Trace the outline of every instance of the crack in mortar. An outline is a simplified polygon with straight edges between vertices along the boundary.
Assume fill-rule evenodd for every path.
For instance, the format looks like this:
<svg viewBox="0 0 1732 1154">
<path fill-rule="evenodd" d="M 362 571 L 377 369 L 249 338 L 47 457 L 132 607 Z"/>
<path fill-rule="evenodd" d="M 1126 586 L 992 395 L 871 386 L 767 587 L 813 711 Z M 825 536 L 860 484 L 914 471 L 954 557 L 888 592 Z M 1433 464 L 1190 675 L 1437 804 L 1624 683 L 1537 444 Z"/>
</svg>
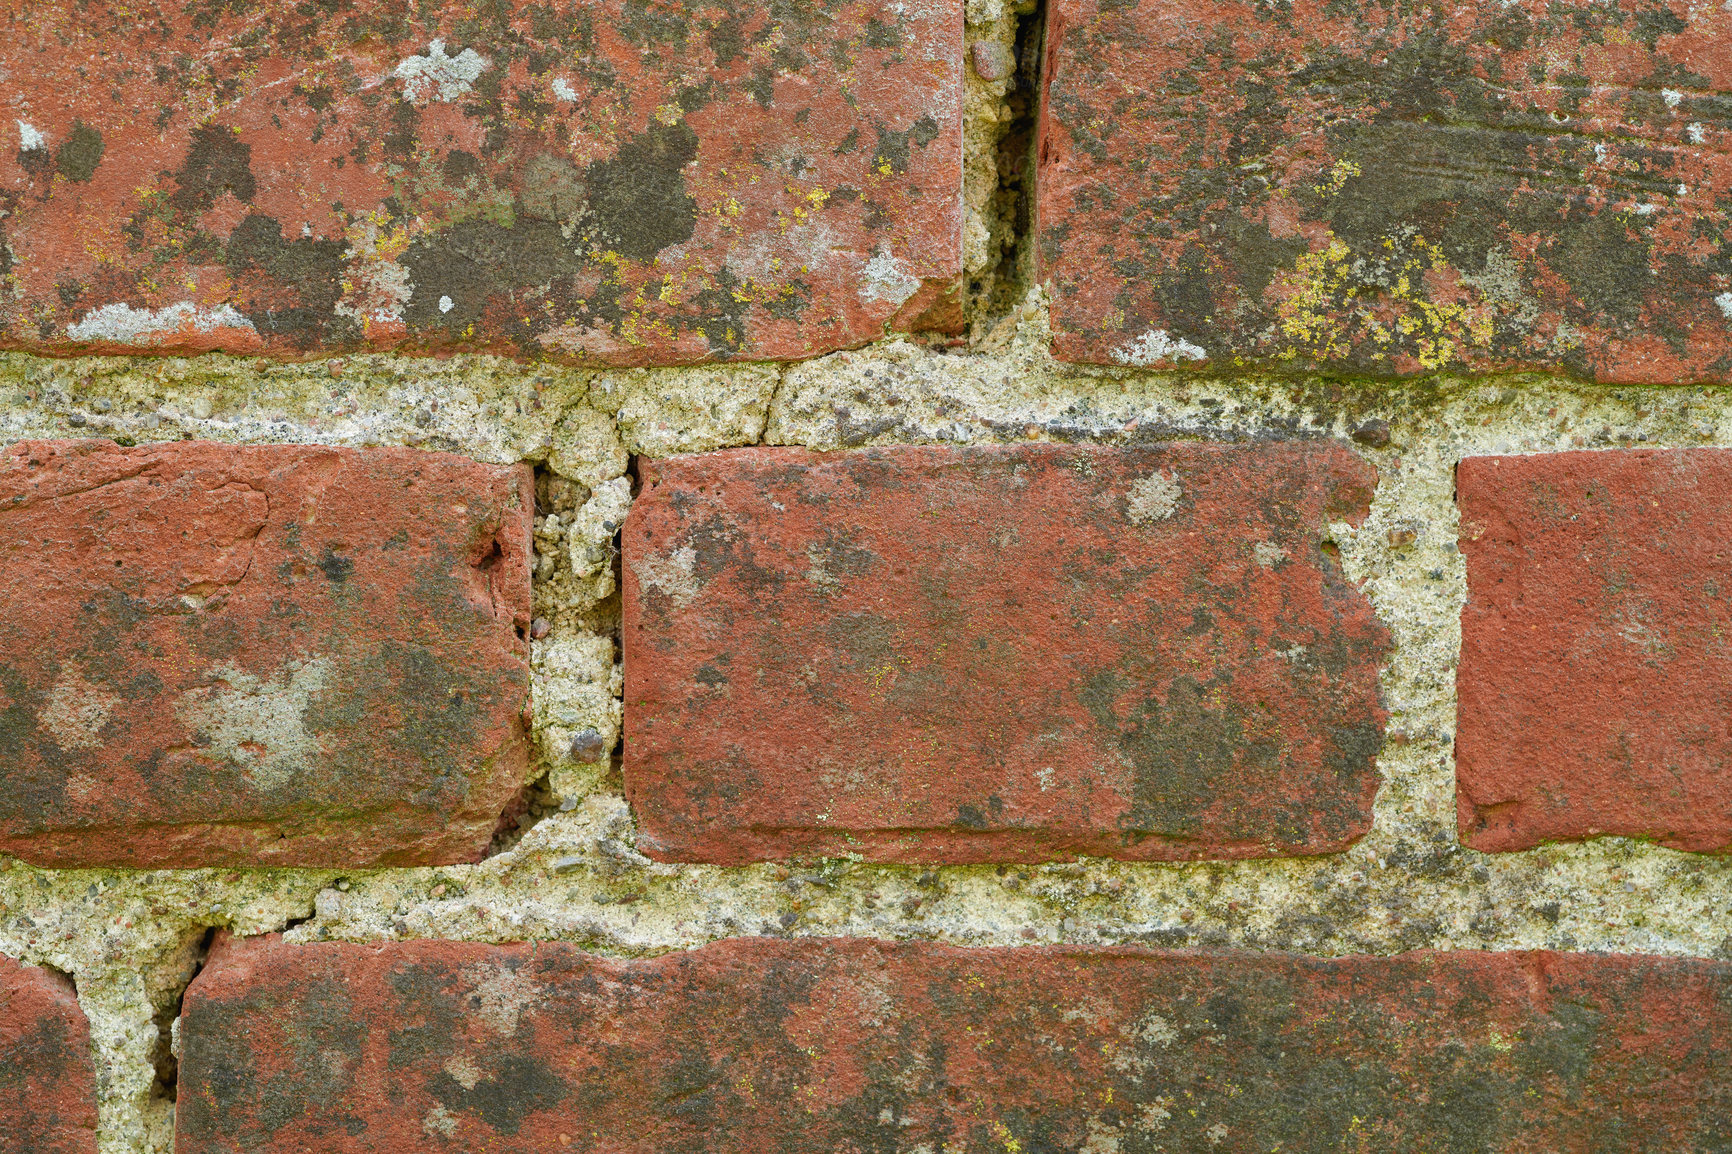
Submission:
<svg viewBox="0 0 1732 1154">
<path fill-rule="evenodd" d="M 977 346 L 994 335 L 1003 342 L 1005 317 L 1013 312 L 1033 281 L 1032 246 L 1026 242 L 1032 219 L 1035 126 L 1038 112 L 1040 53 L 1045 20 L 1045 0 L 970 0 L 966 12 L 965 39 L 964 216 L 963 253 L 967 287 L 964 309 L 971 344 Z"/>
</svg>

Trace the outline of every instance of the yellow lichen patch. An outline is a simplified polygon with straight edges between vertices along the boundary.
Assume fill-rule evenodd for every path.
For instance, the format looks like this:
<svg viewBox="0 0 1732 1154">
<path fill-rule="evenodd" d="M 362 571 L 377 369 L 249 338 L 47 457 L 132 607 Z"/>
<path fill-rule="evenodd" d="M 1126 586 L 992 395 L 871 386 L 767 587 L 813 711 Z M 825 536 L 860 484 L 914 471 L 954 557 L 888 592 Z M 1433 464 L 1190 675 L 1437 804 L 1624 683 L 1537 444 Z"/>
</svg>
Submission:
<svg viewBox="0 0 1732 1154">
<path fill-rule="evenodd" d="M 1275 354 L 1281 360 L 1341 361 L 1352 357 L 1381 359 L 1409 356 L 1425 369 L 1434 370 L 1462 361 L 1467 350 L 1489 347 L 1493 336 L 1494 307 L 1451 266 L 1442 248 L 1416 232 L 1385 237 L 1375 252 L 1361 254 L 1330 232 L 1325 248 L 1300 255 L 1290 270 L 1277 274 L 1270 289 L 1276 297 L 1276 328 L 1281 342 Z M 1445 286 L 1453 287 L 1455 300 L 1445 295 Z"/>
<path fill-rule="evenodd" d="M 1361 175 L 1362 171 L 1358 163 L 1342 159 L 1336 161 L 1323 183 L 1313 186 L 1314 191 L 1320 195 L 1331 196 L 1339 193 L 1345 185 L 1348 179 Z"/>
</svg>

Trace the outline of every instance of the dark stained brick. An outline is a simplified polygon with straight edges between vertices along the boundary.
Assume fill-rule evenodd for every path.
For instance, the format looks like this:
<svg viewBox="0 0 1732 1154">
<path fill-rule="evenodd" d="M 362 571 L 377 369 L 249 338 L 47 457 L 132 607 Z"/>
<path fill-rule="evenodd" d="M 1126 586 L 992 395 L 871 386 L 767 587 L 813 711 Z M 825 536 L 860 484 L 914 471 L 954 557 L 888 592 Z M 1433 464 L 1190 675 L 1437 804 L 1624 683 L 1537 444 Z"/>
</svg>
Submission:
<svg viewBox="0 0 1732 1154">
<path fill-rule="evenodd" d="M 1729 558 L 1732 554 L 1732 451 L 1712 449 L 1584 452 L 1463 459 L 1456 484 L 1469 586 L 1457 679 L 1458 821 L 1462 840 L 1477 849 L 1514 851 L 1550 841 L 1614 835 L 1648 838 L 1682 850 L 1732 851 L 1732 670 Z"/>
<path fill-rule="evenodd" d="M 563 943 L 500 946 L 424 941 L 378 946 L 243 941 L 221 948 L 186 996 L 177 1116 L 179 1154 L 429 1150 L 635 1154 L 895 1152 L 1220 1151 L 1224 1154 L 1427 1151 L 1452 1154 L 1723 1150 L 1732 1117 L 1732 969 L 1723 963 L 1670 958 L 1532 953 L 1429 953 L 1336 959 L 1071 948 L 981 949 L 858 940 L 742 939 L 643 961 L 602 960 Z"/>
<path fill-rule="evenodd" d="M 912 447 L 826 454 L 760 448 L 649 462 L 625 535 L 625 781 L 645 852 L 659 858 L 732 862 L 840 852 L 893 861 L 1041 860 L 1080 853 L 1159 860 L 1333 852 L 1369 828 L 1384 714 L 1375 688 L 1388 634 L 1327 549 L 1327 524 L 1365 515 L 1376 472 L 1338 442 L 1294 442 L 1251 445 Z"/>
<path fill-rule="evenodd" d="M 307 354 L 347 348 L 472 349 L 619 364 L 661 364 L 741 357 L 791 358 L 861 343 L 892 327 L 952 328 L 960 324 L 962 7 L 860 0 L 769 6 L 738 0 L 616 0 L 246 3 L 217 0 L 39 0 L 0 13 L 0 270 L 11 287 L 0 299 L 0 345 L 36 350 L 231 349 Z"/>
<path fill-rule="evenodd" d="M 522 712 L 528 697 L 530 471 L 405 449 L 352 450 L 300 445 L 243 447 L 190 442 L 134 448 L 96 440 L 17 443 L 0 453 L 0 851 L 47 865 L 410 864 L 471 860 L 483 853 L 501 813 L 529 775 Z"/>
<path fill-rule="evenodd" d="M 1328 0 L 1125 3 L 1114 0 L 1052 0 L 1048 29 L 1047 88 L 1040 148 L 1037 249 L 1041 275 L 1053 292 L 1056 351 L 1065 359 L 1229 369 L 1248 364 L 1408 374 L 1432 369 L 1549 367 L 1604 381 L 1732 381 L 1732 11 L 1682 0 L 1517 0 L 1499 4 L 1375 5 Z"/>
<path fill-rule="evenodd" d="M 88 1025 L 70 981 L 59 975 L 0 956 L 0 1136 L 0 1145 L 19 1154 L 96 1154 L 96 1079 L 91 1059 Z"/>
</svg>

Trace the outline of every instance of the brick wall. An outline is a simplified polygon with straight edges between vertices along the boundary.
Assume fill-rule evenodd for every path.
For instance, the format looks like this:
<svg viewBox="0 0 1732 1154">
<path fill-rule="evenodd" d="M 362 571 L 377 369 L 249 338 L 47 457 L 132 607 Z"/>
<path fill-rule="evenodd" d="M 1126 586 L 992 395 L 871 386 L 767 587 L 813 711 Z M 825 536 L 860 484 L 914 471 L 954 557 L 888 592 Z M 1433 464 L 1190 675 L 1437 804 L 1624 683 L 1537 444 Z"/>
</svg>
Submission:
<svg viewBox="0 0 1732 1154">
<path fill-rule="evenodd" d="M 1423 9 L 1051 0 L 757 6 L 718 2 L 79 4 L 23 0 L 0 17 L 0 574 L 0 1147 L 34 1151 L 815 1151 L 1722 1150 L 1732 1129 L 1732 410 L 1732 13 L 1673 0 Z"/>
</svg>

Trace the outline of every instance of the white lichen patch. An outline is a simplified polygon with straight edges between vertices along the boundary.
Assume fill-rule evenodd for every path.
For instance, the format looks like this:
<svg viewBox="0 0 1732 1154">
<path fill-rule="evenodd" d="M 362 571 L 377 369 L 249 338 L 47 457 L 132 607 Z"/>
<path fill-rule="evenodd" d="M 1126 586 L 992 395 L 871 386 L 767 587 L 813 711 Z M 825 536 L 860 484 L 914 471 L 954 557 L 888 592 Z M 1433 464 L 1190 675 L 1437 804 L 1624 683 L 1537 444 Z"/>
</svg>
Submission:
<svg viewBox="0 0 1732 1154">
<path fill-rule="evenodd" d="M 628 561 L 642 586 L 647 590 L 655 590 L 664 594 L 677 606 L 687 605 L 700 594 L 702 586 L 696 574 L 697 553 L 691 546 L 684 546 L 668 554 L 653 554 Z"/>
<path fill-rule="evenodd" d="M 1148 367 L 1177 362 L 1206 360 L 1208 355 L 1205 349 L 1183 338 L 1173 338 L 1163 329 L 1150 329 L 1131 341 L 1114 348 L 1110 354 L 1115 363 L 1128 366 Z"/>
<path fill-rule="evenodd" d="M 1253 559 L 1258 566 L 1267 569 L 1273 569 L 1289 557 L 1288 551 L 1273 542 L 1258 542 L 1253 547 Z"/>
<path fill-rule="evenodd" d="M 290 661 L 272 677 L 262 678 L 228 664 L 207 672 L 207 685 L 184 692 L 174 707 L 176 716 L 187 729 L 208 738 L 206 754 L 228 764 L 255 787 L 276 789 L 313 770 L 316 762 L 327 752 L 319 735 L 307 729 L 306 712 L 334 683 L 333 662 L 327 658 Z"/>
<path fill-rule="evenodd" d="M 515 1035 L 522 1012 L 538 1000 L 538 983 L 507 966 L 478 964 L 464 969 L 461 980 L 471 988 L 470 998 L 482 1023 L 496 1034 L 506 1038 Z"/>
<path fill-rule="evenodd" d="M 899 306 L 909 299 L 920 287 L 920 279 L 909 272 L 904 264 L 881 247 L 861 267 L 857 292 L 864 303 L 888 302 L 891 306 Z"/>
<path fill-rule="evenodd" d="M 456 1135 L 459 1123 L 457 1118 L 442 1104 L 435 1104 L 423 1118 L 422 1126 L 423 1132 L 428 1138 L 450 1138 Z"/>
<path fill-rule="evenodd" d="M 93 310 L 80 320 L 67 326 L 67 338 L 77 342 L 148 346 L 162 344 L 189 333 L 212 334 L 226 331 L 256 335 L 256 330 L 248 319 L 227 303 L 206 309 L 184 300 L 158 309 L 136 308 L 124 303 L 109 304 Z"/>
<path fill-rule="evenodd" d="M 41 131 L 23 119 L 16 119 L 19 139 L 19 152 L 47 149 L 47 139 Z"/>
<path fill-rule="evenodd" d="M 1174 513 L 1183 495 L 1182 487 L 1176 478 L 1164 472 L 1157 472 L 1133 482 L 1126 499 L 1126 516 L 1134 524 L 1147 526 L 1168 518 Z"/>
<path fill-rule="evenodd" d="M 67 662 L 46 695 L 44 704 L 37 714 L 37 726 L 46 732 L 61 750 L 70 752 L 97 748 L 105 742 L 102 734 L 119 702 L 118 696 L 90 683 L 76 662 Z"/>
<path fill-rule="evenodd" d="M 404 95 L 412 103 L 420 106 L 433 101 L 450 102 L 471 91 L 474 83 L 488 67 L 489 61 L 471 48 L 465 48 L 455 56 L 447 55 L 443 39 L 430 41 L 426 54 L 410 56 L 402 61 L 394 71 L 394 75 L 405 82 Z"/>
</svg>

